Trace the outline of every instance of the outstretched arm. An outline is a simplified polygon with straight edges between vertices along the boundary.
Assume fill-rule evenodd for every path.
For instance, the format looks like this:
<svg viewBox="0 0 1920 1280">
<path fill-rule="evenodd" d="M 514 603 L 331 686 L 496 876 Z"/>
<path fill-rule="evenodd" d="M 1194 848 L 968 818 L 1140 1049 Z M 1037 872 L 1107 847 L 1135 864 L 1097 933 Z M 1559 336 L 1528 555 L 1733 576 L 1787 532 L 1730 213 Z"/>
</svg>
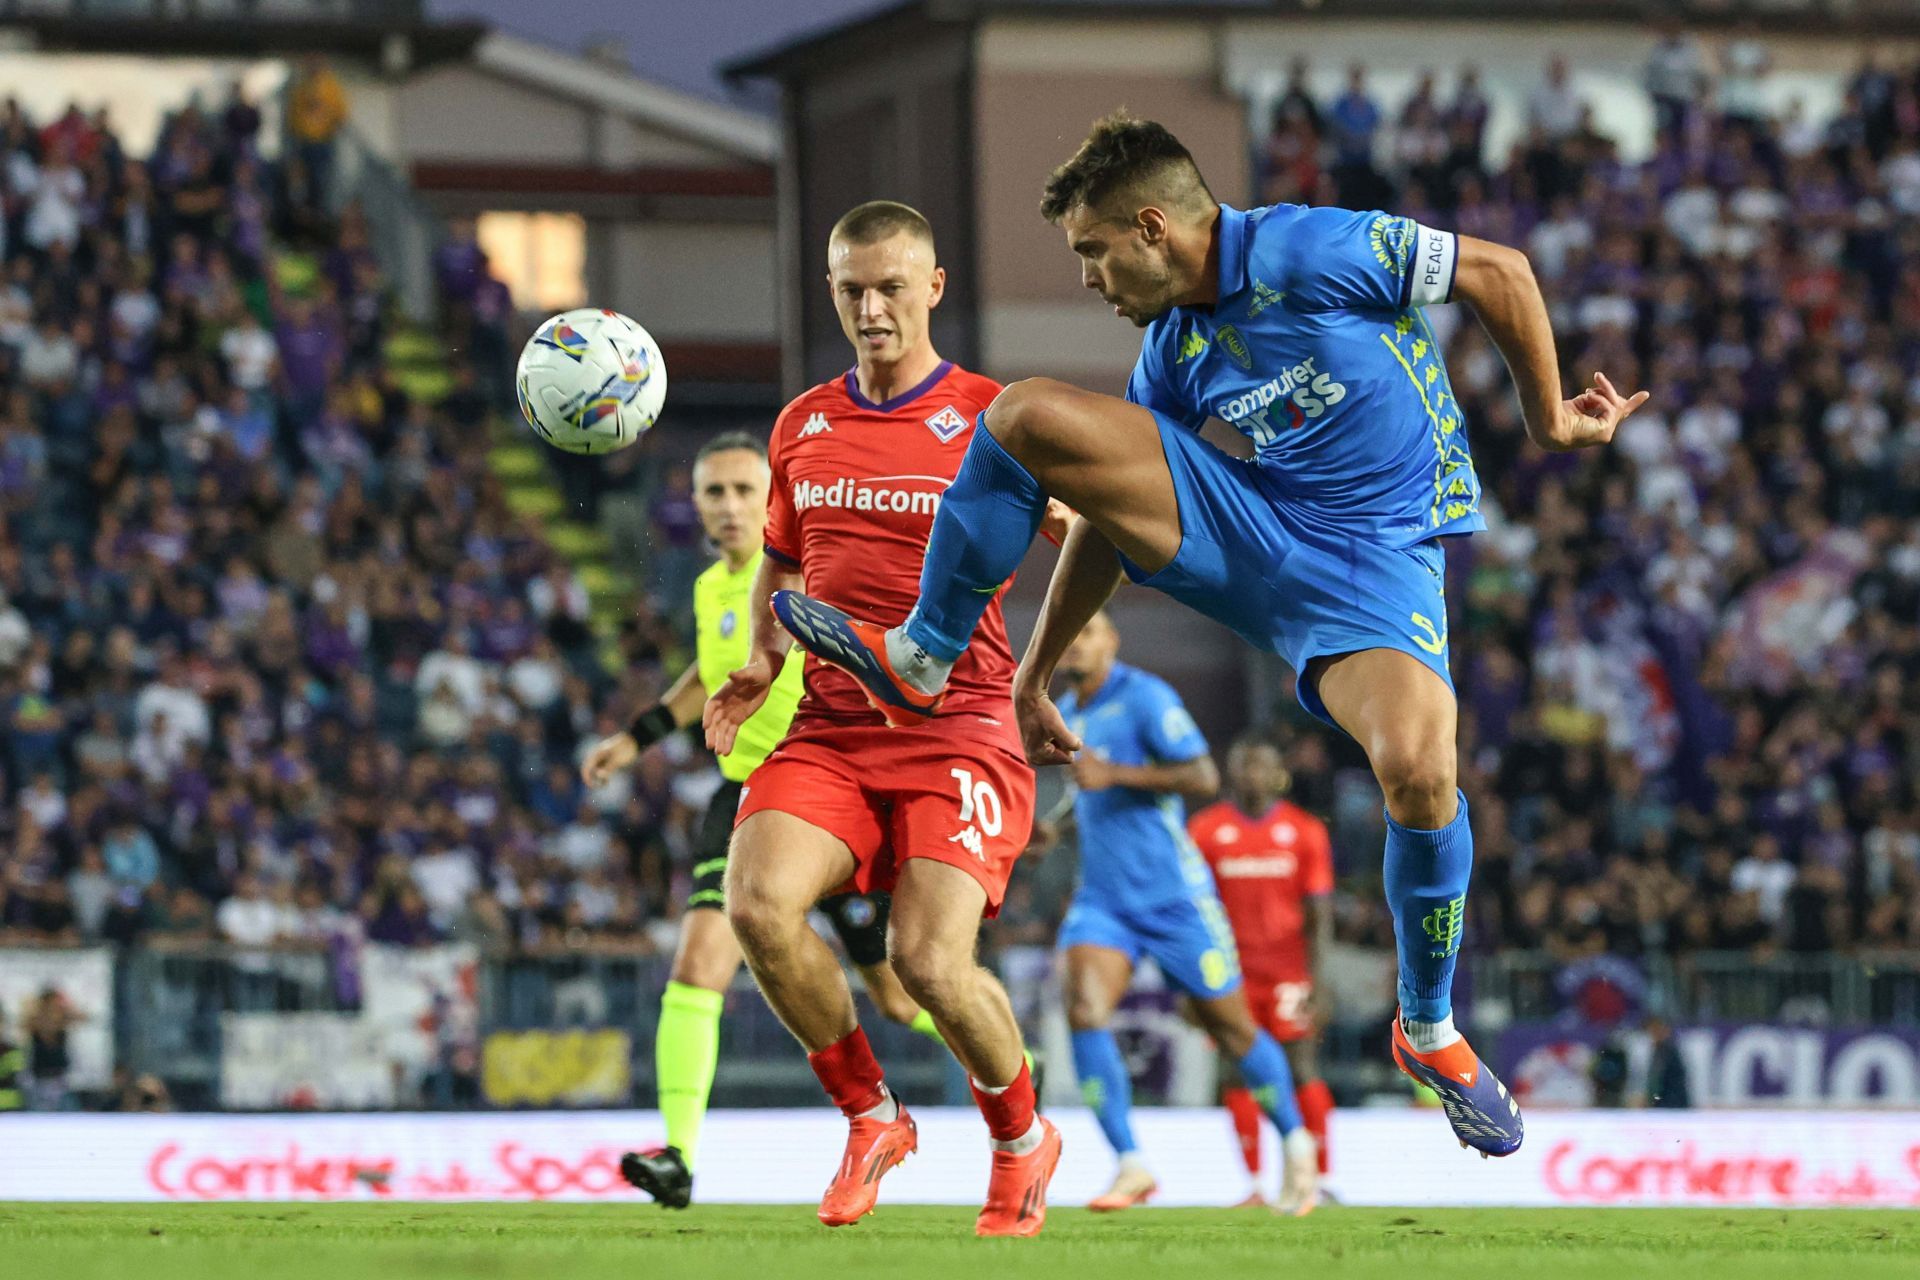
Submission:
<svg viewBox="0 0 1920 1280">
<path fill-rule="evenodd" d="M 1060 764 L 1070 760 L 1082 743 L 1067 727 L 1046 691 L 1061 657 L 1085 625 L 1113 594 L 1124 576 L 1114 545 L 1086 519 L 1076 520 L 1067 535 L 1031 640 L 1014 679 L 1015 708 L 1029 760 L 1036 765 Z"/>
<path fill-rule="evenodd" d="M 761 706 L 785 661 L 792 639 L 777 624 L 769 603 L 775 590 L 802 588 L 802 573 L 768 554 L 763 556 L 749 592 L 750 650 L 747 662 L 729 676 L 707 701 L 702 718 L 708 746 L 721 756 L 731 751 L 739 727 Z"/>
<path fill-rule="evenodd" d="M 605 784 L 614 773 L 631 765 L 647 747 L 698 718 L 706 696 L 698 678 L 698 663 L 688 666 L 656 703 L 637 714 L 627 728 L 605 737 L 592 747 L 582 761 L 581 776 L 586 785 L 597 788 Z"/>
<path fill-rule="evenodd" d="M 1528 436 L 1541 447 L 1558 452 L 1609 443 L 1620 423 L 1650 397 L 1645 390 L 1624 398 L 1601 372 L 1594 373 L 1594 384 L 1570 399 L 1564 399 L 1555 344 L 1545 303 L 1526 256 L 1512 248 L 1462 235 L 1458 237 L 1458 257 L 1452 297 L 1469 305 L 1508 364 L 1517 391 Z"/>
</svg>

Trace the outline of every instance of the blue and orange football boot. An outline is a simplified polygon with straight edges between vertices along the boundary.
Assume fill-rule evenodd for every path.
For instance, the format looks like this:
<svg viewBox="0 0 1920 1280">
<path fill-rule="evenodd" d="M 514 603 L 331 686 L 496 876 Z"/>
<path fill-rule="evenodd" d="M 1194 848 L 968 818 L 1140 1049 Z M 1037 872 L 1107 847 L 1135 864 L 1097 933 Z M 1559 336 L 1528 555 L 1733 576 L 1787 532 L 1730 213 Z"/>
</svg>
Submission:
<svg viewBox="0 0 1920 1280">
<path fill-rule="evenodd" d="M 1524 1127 L 1518 1103 L 1462 1037 L 1442 1049 L 1424 1054 L 1416 1052 L 1406 1037 L 1397 1010 L 1392 1027 L 1392 1054 L 1401 1072 L 1435 1092 L 1461 1146 L 1479 1150 L 1484 1157 L 1504 1157 L 1518 1150 L 1524 1138 Z"/>
<path fill-rule="evenodd" d="M 838 608 L 793 590 L 774 591 L 770 604 L 779 623 L 813 656 L 848 673 L 860 684 L 870 704 L 881 713 L 891 728 L 924 724 L 937 713 L 945 693 L 924 694 L 905 682 L 894 670 L 887 656 L 886 629 L 876 624 L 856 620 Z"/>
</svg>

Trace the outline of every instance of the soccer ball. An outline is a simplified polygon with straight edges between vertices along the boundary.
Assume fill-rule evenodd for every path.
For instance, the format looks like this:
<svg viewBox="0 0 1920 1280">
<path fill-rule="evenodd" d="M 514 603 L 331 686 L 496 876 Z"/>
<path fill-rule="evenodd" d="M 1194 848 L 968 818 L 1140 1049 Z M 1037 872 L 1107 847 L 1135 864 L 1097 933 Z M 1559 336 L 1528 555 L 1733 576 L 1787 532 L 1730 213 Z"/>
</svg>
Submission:
<svg viewBox="0 0 1920 1280">
<path fill-rule="evenodd" d="M 631 444 L 655 424 L 668 386 L 664 359 L 656 342 L 642 326 L 626 316 L 606 309 L 581 308 L 559 314 L 544 322 L 524 346 L 517 365 L 516 388 L 520 409 L 532 429 L 553 447 L 575 454 L 604 454 Z"/>
</svg>

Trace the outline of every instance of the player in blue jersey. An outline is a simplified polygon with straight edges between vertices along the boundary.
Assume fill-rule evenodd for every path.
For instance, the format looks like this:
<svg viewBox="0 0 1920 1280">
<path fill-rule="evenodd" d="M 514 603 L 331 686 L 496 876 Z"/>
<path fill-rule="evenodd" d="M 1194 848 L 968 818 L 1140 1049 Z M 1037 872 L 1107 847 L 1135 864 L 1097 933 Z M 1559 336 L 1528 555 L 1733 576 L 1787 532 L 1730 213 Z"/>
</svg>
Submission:
<svg viewBox="0 0 1920 1280">
<path fill-rule="evenodd" d="M 1242 983 L 1233 936 L 1208 866 L 1186 832 L 1185 798 L 1210 799 L 1220 780 L 1202 734 L 1172 688 L 1156 676 L 1116 661 L 1119 635 L 1105 612 L 1097 612 L 1063 654 L 1059 670 L 1069 685 L 1058 710 L 1083 747 L 1073 764 L 1081 877 L 1057 942 L 1065 960 L 1067 1006 L 1075 1063 L 1084 1094 L 1119 1161 L 1114 1183 L 1087 1207 L 1108 1212 L 1143 1203 L 1158 1186 L 1138 1151 L 1130 1121 L 1132 1083 L 1109 1024 L 1141 956 L 1152 957 L 1167 981 L 1190 996 L 1202 1027 L 1230 1054 L 1279 1131 L 1286 1156 L 1280 1210 L 1297 1216 L 1310 1212 L 1318 1202 L 1317 1141 L 1301 1121 L 1286 1053 L 1255 1021 L 1240 991 Z"/>
<path fill-rule="evenodd" d="M 813 615 L 814 651 L 854 672 L 875 702 L 903 723 L 928 714 L 982 610 L 1022 558 L 1050 494 L 1079 511 L 1015 682 L 1015 705 L 1030 760 L 1066 762 L 1081 745 L 1047 697 L 1047 683 L 1072 638 L 1125 577 L 1156 587 L 1291 662 L 1303 706 L 1360 743 L 1384 792 L 1388 819 L 1383 878 L 1398 938 L 1400 1011 L 1391 1032 L 1400 1069 L 1437 1092 L 1458 1139 L 1490 1156 L 1511 1154 L 1524 1138 L 1518 1106 L 1454 1028 L 1449 1000 L 1473 852 L 1466 804 L 1456 785 L 1456 706 L 1449 670 L 1441 538 L 1483 528 L 1464 422 L 1422 307 L 1458 300 L 1474 313 L 1506 360 L 1531 440 L 1556 451 L 1605 444 L 1647 395 L 1622 396 L 1603 375 L 1566 399 L 1547 310 L 1524 254 L 1385 214 L 1283 205 L 1243 212 L 1216 202 L 1186 149 L 1164 127 L 1120 113 L 1099 122 L 1075 155 L 1049 178 L 1041 206 L 1081 261 L 1083 281 L 1146 334 L 1124 401 L 1038 378 L 1010 386 L 988 409 L 940 509 L 924 561 L 918 606 L 899 629 Z M 1228 422 L 1254 443 L 1255 457 L 1238 461 L 1203 441 L 1196 430 L 1211 416 Z"/>
</svg>

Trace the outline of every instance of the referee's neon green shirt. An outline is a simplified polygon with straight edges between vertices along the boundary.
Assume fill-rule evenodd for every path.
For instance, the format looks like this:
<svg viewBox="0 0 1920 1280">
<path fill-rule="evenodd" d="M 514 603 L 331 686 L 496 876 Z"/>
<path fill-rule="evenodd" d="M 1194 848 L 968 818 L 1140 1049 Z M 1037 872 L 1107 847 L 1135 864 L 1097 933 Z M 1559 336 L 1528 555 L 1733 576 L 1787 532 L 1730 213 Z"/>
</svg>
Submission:
<svg viewBox="0 0 1920 1280">
<path fill-rule="evenodd" d="M 702 572 L 693 584 L 698 678 L 710 696 L 729 674 L 747 661 L 750 651 L 750 591 L 764 552 L 757 551 L 736 573 L 721 559 Z M 740 727 L 733 751 L 719 758 L 720 770 L 729 781 L 744 781 L 784 738 L 803 692 L 803 654 L 796 649 L 788 658 L 762 706 Z"/>
</svg>

